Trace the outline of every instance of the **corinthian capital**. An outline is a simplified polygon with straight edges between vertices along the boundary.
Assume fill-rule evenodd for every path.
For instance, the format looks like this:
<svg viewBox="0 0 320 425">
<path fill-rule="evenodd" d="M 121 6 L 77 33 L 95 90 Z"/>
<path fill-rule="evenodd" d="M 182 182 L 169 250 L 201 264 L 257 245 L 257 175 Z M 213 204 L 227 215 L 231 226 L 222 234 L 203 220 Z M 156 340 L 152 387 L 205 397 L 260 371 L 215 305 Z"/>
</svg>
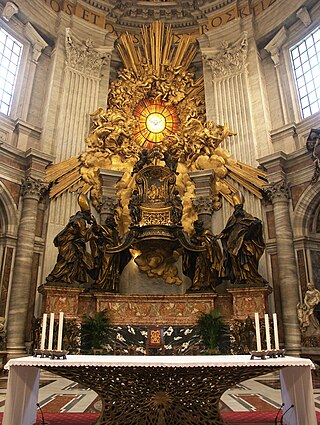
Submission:
<svg viewBox="0 0 320 425">
<path fill-rule="evenodd" d="M 211 69 L 212 73 L 212 77 L 215 79 L 224 78 L 239 74 L 246 70 L 247 62 L 248 43 L 246 35 L 243 35 L 242 37 L 232 44 L 226 42 L 222 42 L 221 48 L 214 51 L 207 49 L 203 49 L 203 57 L 204 61 L 208 64 Z"/>
<path fill-rule="evenodd" d="M 92 40 L 88 39 L 83 42 L 73 35 L 69 27 L 66 30 L 66 38 L 65 42 L 67 59 L 67 65 L 75 70 L 84 74 L 84 75 L 98 78 L 100 75 L 100 71 L 103 64 L 111 60 L 111 51 L 110 47 L 102 46 L 104 47 L 94 47 L 94 44 Z"/>
<path fill-rule="evenodd" d="M 21 195 L 25 198 L 33 198 L 39 200 L 42 195 L 47 187 L 45 183 L 41 180 L 28 176 L 27 178 L 22 181 L 21 190 Z"/>
<path fill-rule="evenodd" d="M 198 197 L 193 200 L 193 204 L 198 214 L 208 214 L 212 215 L 213 211 L 215 210 L 215 206 L 213 200 L 210 198 L 199 196 L 201 197 Z"/>
<path fill-rule="evenodd" d="M 119 202 L 117 198 L 115 197 L 106 196 L 102 196 L 100 206 L 99 206 L 101 215 L 102 214 L 109 214 L 114 215 L 115 211 L 115 208 L 118 206 Z"/>
<path fill-rule="evenodd" d="M 281 180 L 277 182 L 270 183 L 266 189 L 266 192 L 269 197 L 272 201 L 272 202 L 276 202 L 278 200 L 288 200 L 290 197 L 290 191 L 289 186 L 286 180 L 284 179 Z"/>
</svg>

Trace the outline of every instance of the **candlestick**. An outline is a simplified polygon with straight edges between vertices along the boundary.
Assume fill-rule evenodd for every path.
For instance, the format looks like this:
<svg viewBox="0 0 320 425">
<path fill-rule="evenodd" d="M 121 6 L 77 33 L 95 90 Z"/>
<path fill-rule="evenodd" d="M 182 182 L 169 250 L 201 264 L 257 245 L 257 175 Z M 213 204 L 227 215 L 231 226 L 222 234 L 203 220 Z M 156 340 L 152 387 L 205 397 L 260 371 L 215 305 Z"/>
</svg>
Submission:
<svg viewBox="0 0 320 425">
<path fill-rule="evenodd" d="M 261 343 L 260 330 L 259 313 L 256 312 L 255 315 L 255 325 L 256 335 L 257 351 L 261 351 Z"/>
<path fill-rule="evenodd" d="M 46 333 L 47 321 L 47 314 L 45 313 L 43 314 L 42 325 L 42 329 L 41 340 L 40 349 L 43 350 L 44 350 L 45 346 Z"/>
<path fill-rule="evenodd" d="M 265 314 L 265 326 L 266 340 L 267 350 L 270 351 L 271 349 L 270 329 L 269 322 L 269 318 L 268 314 Z"/>
<path fill-rule="evenodd" d="M 61 351 L 62 347 L 63 327 L 63 323 L 64 313 L 60 311 L 59 318 L 58 334 L 57 349 L 59 351 Z"/>
<path fill-rule="evenodd" d="M 52 350 L 53 346 L 53 341 L 54 323 L 54 313 L 50 313 L 50 317 L 49 332 L 48 346 L 48 350 Z"/>
<path fill-rule="evenodd" d="M 278 350 L 279 350 L 279 338 L 278 331 L 277 314 L 275 313 L 273 313 L 273 323 L 274 333 L 275 349 Z"/>
</svg>

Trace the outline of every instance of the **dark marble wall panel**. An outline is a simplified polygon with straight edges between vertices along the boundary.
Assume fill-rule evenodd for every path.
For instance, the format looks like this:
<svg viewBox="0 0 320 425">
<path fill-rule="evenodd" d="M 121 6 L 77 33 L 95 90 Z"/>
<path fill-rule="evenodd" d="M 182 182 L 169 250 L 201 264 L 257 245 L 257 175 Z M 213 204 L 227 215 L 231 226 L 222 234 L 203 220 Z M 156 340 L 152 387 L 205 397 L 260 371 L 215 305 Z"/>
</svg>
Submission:
<svg viewBox="0 0 320 425">
<path fill-rule="evenodd" d="M 32 328 L 34 315 L 35 301 L 37 286 L 37 281 L 39 268 L 40 254 L 38 253 L 34 253 L 33 258 L 32 270 L 31 281 L 30 295 L 28 311 L 27 317 L 26 328 L 26 341 L 30 341 L 32 337 Z"/>
<path fill-rule="evenodd" d="M 13 248 L 11 247 L 5 247 L 4 251 L 1 270 L 1 278 L 0 301 L 0 316 L 5 316 L 7 300 L 10 278 L 12 266 L 13 252 Z"/>
<path fill-rule="evenodd" d="M 310 252 L 312 269 L 313 280 L 316 288 L 320 290 L 320 251 L 311 250 Z"/>
<path fill-rule="evenodd" d="M 136 350 L 136 354 L 146 354 L 147 337 L 148 333 L 148 328 L 143 326 L 117 326 L 110 329 L 109 342 L 104 347 L 107 352 L 111 354 L 114 352 L 115 345 L 123 348 L 123 353 L 126 354 L 128 346 L 135 346 Z M 163 326 L 164 345 L 165 353 L 166 355 L 172 354 L 177 348 L 184 354 L 189 354 L 191 347 L 200 345 L 200 337 L 196 327 Z M 155 349 L 154 354 L 159 354 Z"/>
<path fill-rule="evenodd" d="M 307 282 L 308 279 L 307 274 L 306 266 L 305 261 L 305 257 L 304 250 L 298 250 L 297 252 L 297 256 L 298 268 L 299 278 L 302 294 L 304 294 L 306 290 Z"/>
</svg>

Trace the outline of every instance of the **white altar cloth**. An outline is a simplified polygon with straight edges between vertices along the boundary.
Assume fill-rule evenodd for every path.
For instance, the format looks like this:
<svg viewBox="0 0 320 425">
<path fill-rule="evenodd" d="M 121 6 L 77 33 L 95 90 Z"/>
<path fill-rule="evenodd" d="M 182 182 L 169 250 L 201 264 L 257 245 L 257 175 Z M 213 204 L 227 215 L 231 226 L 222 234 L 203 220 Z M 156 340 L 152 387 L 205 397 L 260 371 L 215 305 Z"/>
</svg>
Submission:
<svg viewBox="0 0 320 425">
<path fill-rule="evenodd" d="M 262 360 L 258 359 L 250 360 L 250 355 L 230 356 L 102 356 L 80 355 L 68 355 L 66 360 L 58 359 L 27 357 L 19 358 L 10 360 L 5 366 L 9 373 L 6 402 L 2 425 L 33 425 L 36 417 L 36 406 L 38 394 L 40 370 L 41 367 L 78 367 L 95 366 L 104 368 L 113 367 L 142 367 L 146 368 L 167 367 L 177 367 L 182 368 L 195 367 L 222 368 L 253 367 L 257 368 L 261 367 L 280 368 L 280 372 L 282 399 L 284 404 L 283 411 L 287 410 L 291 405 L 295 406 L 286 413 L 285 420 L 287 425 L 317 425 L 311 375 L 311 370 L 314 366 L 310 359 L 288 357 Z"/>
</svg>

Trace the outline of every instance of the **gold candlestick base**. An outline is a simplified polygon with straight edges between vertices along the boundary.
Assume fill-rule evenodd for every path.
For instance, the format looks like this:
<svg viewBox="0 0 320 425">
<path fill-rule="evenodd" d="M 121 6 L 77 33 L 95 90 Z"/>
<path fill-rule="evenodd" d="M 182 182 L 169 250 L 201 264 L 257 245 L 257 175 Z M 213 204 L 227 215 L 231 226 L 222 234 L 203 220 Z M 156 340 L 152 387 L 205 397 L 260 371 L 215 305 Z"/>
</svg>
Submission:
<svg viewBox="0 0 320 425">
<path fill-rule="evenodd" d="M 68 351 L 64 350 L 57 350 L 39 349 L 35 349 L 33 355 L 35 357 L 39 357 L 43 358 L 47 357 L 53 359 L 66 359 L 66 355 L 68 354 Z"/>
<path fill-rule="evenodd" d="M 252 360 L 256 358 L 261 358 L 259 359 L 265 360 L 266 358 L 270 358 L 285 357 L 285 349 L 274 349 L 270 350 L 252 351 L 250 352 L 251 356 L 250 360 Z"/>
</svg>

